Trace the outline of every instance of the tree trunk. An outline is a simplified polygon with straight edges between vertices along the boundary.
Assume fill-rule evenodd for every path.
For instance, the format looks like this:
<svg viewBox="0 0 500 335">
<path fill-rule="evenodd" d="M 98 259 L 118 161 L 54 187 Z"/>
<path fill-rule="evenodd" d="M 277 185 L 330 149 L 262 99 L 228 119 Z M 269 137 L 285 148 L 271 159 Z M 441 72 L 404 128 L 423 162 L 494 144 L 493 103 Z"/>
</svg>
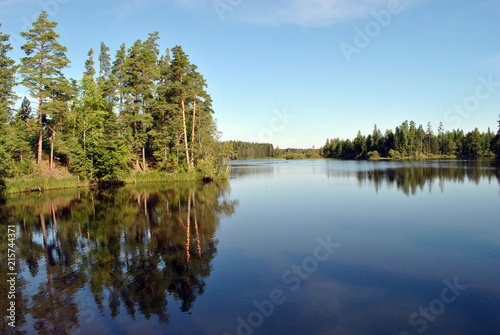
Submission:
<svg viewBox="0 0 500 335">
<path fill-rule="evenodd" d="M 164 155 L 165 161 L 165 165 L 166 173 L 168 173 L 168 161 L 167 152 L 168 148 L 169 147 L 165 146 L 165 157 Z"/>
<path fill-rule="evenodd" d="M 196 100 L 194 100 L 193 105 L 193 114 L 192 127 L 191 146 L 191 168 L 194 169 L 194 145 L 195 131 L 196 113 Z"/>
<path fill-rule="evenodd" d="M 50 157 L 50 161 L 49 168 L 51 172 L 53 169 L 53 156 L 54 142 L 55 132 L 56 131 L 52 130 L 51 142 Z"/>
<path fill-rule="evenodd" d="M 186 161 L 188 173 L 191 169 L 191 165 L 190 161 L 188 143 L 187 138 L 187 134 L 185 112 L 185 107 L 184 100 L 181 100 L 181 109 L 182 113 L 183 129 L 184 134 Z"/>
<path fill-rule="evenodd" d="M 146 172 L 146 167 L 145 152 L 145 144 L 142 148 L 142 156 L 143 172 Z"/>
<path fill-rule="evenodd" d="M 39 106 L 39 117 L 38 121 L 39 129 L 38 150 L 37 159 L 37 164 L 39 165 L 41 164 L 42 156 L 42 139 L 43 131 L 42 122 L 42 118 L 43 114 L 42 113 L 42 109 L 43 101 L 41 93 L 43 88 L 41 83 L 40 85 L 40 89 Z"/>
</svg>

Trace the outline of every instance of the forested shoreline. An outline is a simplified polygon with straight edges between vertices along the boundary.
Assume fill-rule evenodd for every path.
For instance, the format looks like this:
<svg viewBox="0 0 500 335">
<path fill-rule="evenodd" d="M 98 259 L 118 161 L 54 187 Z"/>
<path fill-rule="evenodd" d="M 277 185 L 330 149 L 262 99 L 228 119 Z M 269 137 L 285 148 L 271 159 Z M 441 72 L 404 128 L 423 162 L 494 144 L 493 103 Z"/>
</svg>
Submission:
<svg viewBox="0 0 500 335">
<path fill-rule="evenodd" d="M 55 30 L 58 24 L 50 21 L 46 12 L 42 12 L 29 31 L 19 33 L 25 41 L 21 48 L 27 55 L 17 62 L 8 56 L 13 49 L 9 43 L 10 36 L 0 32 L 0 191 L 5 189 L 5 179 L 25 184 L 28 189 L 42 189 L 49 179 L 62 180 L 58 187 L 95 184 L 113 185 L 131 181 L 178 180 L 207 177 L 211 178 L 226 174 L 228 159 L 241 160 L 275 158 L 296 159 L 319 158 L 360 159 L 398 159 L 499 157 L 500 153 L 500 131 L 481 133 L 477 128 L 465 134 L 463 130 L 445 131 L 441 123 L 435 133 L 429 122 L 426 129 L 412 121 L 405 121 L 393 131 L 389 129 L 384 134 L 375 126 L 372 134 L 365 136 L 360 131 L 354 139 L 330 139 L 319 149 L 281 149 L 270 144 L 235 141 L 221 142 L 213 114 L 212 101 L 204 78 L 179 45 L 160 53 L 158 32 L 150 33 L 144 41 L 139 39 L 130 46 L 122 44 L 113 57 L 105 43 L 101 42 L 98 52 L 90 48 L 85 63 L 85 71 L 79 79 L 66 78 L 63 71 L 71 64 L 66 55 L 68 49 L 57 41 L 60 37 Z M 29 93 L 29 97 L 17 97 L 14 88 L 21 84 Z M 20 108 L 14 107 L 21 101 Z"/>
<path fill-rule="evenodd" d="M 422 125 L 417 126 L 414 121 L 404 121 L 401 125 L 396 127 L 394 131 L 387 129 L 383 135 L 375 123 L 373 133 L 366 136 L 359 131 L 357 135 L 353 140 L 347 139 L 327 139 L 325 144 L 320 150 L 320 154 L 326 158 L 353 159 L 414 159 L 437 158 L 460 158 L 471 159 L 484 157 L 491 158 L 500 157 L 500 120 L 498 133 L 494 134 L 489 128 L 487 132 L 481 133 L 477 128 L 467 133 L 462 130 L 445 131 L 441 122 L 435 135 L 430 121 L 425 130 Z"/>
<path fill-rule="evenodd" d="M 293 148 L 281 149 L 278 147 L 274 148 L 273 144 L 267 143 L 259 143 L 239 141 L 227 141 L 232 146 L 233 150 L 231 157 L 232 160 L 248 160 L 271 159 L 308 159 L 321 158 L 319 155 L 319 150 L 311 149 L 301 149 Z"/>
<path fill-rule="evenodd" d="M 26 43 L 21 47 L 26 55 L 18 62 L 8 57 L 13 49 L 9 43 L 10 36 L 0 32 L 0 180 L 11 179 L 72 176 L 82 183 L 109 184 L 121 184 L 135 174 L 150 172 L 167 174 L 185 172 L 210 177 L 219 176 L 227 170 L 220 165 L 231 156 L 231 146 L 220 142 L 206 81 L 181 47 L 177 46 L 160 53 L 158 32 L 150 33 L 144 41 L 140 39 L 128 47 L 123 43 L 112 59 L 108 46 L 102 41 L 98 53 L 90 48 L 82 77 L 77 79 L 65 78 L 64 71 L 71 63 L 66 54 L 68 49 L 58 42 L 60 36 L 56 32 L 57 22 L 51 22 L 46 12 L 42 12 L 29 31 L 20 32 Z M 14 109 L 20 99 L 13 90 L 19 84 L 28 90 L 30 97 L 24 97 L 20 109 Z"/>
</svg>

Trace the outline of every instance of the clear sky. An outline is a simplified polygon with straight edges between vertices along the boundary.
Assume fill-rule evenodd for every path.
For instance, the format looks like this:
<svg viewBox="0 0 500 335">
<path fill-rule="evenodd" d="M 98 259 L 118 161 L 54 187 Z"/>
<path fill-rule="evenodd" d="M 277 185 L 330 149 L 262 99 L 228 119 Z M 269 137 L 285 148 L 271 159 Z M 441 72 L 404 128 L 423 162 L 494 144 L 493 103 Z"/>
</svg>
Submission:
<svg viewBox="0 0 500 335">
<path fill-rule="evenodd" d="M 440 121 L 448 131 L 456 127 L 467 131 L 475 129 L 497 131 L 497 122 L 500 111 L 500 0 L 193 0 L 0 0 L 0 31 L 11 34 L 11 42 L 16 49 L 10 56 L 18 61 L 22 57 L 20 31 L 29 29 L 41 10 L 46 9 L 50 20 L 60 23 L 55 31 L 61 35 L 60 42 L 68 48 L 68 56 L 72 63 L 66 73 L 69 78 L 81 79 L 88 50 L 92 47 L 97 53 L 102 40 L 110 47 L 112 59 L 122 42 L 128 47 L 137 39 L 145 39 L 150 32 L 159 31 L 161 50 L 180 44 L 206 78 L 223 139 L 268 142 L 281 147 L 320 147 L 328 137 L 353 138 L 359 129 L 365 134 L 371 133 L 375 122 L 383 132 L 409 119 L 424 125 L 430 121 L 436 131 Z M 18 93 L 24 96 L 24 88 L 18 86 Z"/>
</svg>

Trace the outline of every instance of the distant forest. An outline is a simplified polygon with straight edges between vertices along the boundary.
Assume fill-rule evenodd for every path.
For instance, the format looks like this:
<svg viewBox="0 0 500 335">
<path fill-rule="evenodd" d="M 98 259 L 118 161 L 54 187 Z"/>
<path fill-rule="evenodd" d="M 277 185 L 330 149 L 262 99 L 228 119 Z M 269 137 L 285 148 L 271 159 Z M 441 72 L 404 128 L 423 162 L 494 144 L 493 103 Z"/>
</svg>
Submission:
<svg viewBox="0 0 500 335">
<path fill-rule="evenodd" d="M 429 122 L 425 130 L 422 125 L 417 126 L 414 121 L 405 121 L 393 130 L 386 130 L 384 134 L 375 125 L 372 134 L 365 136 L 359 132 L 353 140 L 336 138 L 327 140 L 325 144 L 320 150 L 320 154 L 326 158 L 355 159 L 368 159 L 389 158 L 393 159 L 446 157 L 451 158 L 472 158 L 500 156 L 500 120 L 498 133 L 494 134 L 490 131 L 481 133 L 477 128 L 473 131 L 466 133 L 462 130 L 445 131 L 441 122 L 437 130 L 437 135 L 433 130 L 432 126 Z"/>
<path fill-rule="evenodd" d="M 139 39 L 127 48 L 123 43 L 113 59 L 106 45 L 101 41 L 99 52 L 89 49 L 84 72 L 78 80 L 64 77 L 63 72 L 71 62 L 66 56 L 67 48 L 59 43 L 59 35 L 54 31 L 58 24 L 48 20 L 47 12 L 42 12 L 29 30 L 21 33 L 26 43 L 20 48 L 26 53 L 19 63 L 8 57 L 12 47 L 9 43 L 9 35 L 0 33 L 0 179 L 54 175 L 59 168 L 89 182 L 108 183 L 122 182 L 134 172 L 156 171 L 160 172 L 197 171 L 210 176 L 218 173 L 220 164 L 230 153 L 231 148 L 221 144 L 213 115 L 212 103 L 205 80 L 180 45 L 160 53 L 158 32 L 153 32 L 144 40 Z M 19 109 L 14 107 L 19 99 L 13 89 L 20 84 L 29 91 L 31 99 L 25 97 Z"/>
<path fill-rule="evenodd" d="M 365 136 L 359 132 L 353 140 L 336 138 L 327 140 L 324 146 L 318 149 L 284 149 L 276 148 L 270 143 L 254 143 L 238 141 L 225 142 L 232 146 L 233 152 L 231 159 L 236 160 L 267 159 L 277 158 L 286 159 L 311 159 L 322 158 L 355 159 L 406 159 L 441 158 L 477 158 L 484 157 L 491 158 L 500 156 L 500 120 L 498 133 L 494 134 L 490 131 L 481 133 L 477 128 L 473 131 L 466 133 L 462 130 L 445 131 L 441 123 L 437 130 L 437 134 L 434 133 L 431 123 L 428 123 L 425 131 L 422 125 L 417 126 L 413 121 L 405 121 L 393 131 L 389 129 L 383 134 L 375 125 L 372 134 Z"/>
<path fill-rule="evenodd" d="M 319 155 L 319 150 L 309 149 L 296 149 L 290 148 L 286 149 L 274 148 L 273 144 L 265 143 L 254 143 L 238 141 L 228 141 L 227 143 L 233 147 L 233 153 L 231 157 L 232 160 L 241 160 L 264 159 L 294 159 L 321 158 Z"/>
</svg>

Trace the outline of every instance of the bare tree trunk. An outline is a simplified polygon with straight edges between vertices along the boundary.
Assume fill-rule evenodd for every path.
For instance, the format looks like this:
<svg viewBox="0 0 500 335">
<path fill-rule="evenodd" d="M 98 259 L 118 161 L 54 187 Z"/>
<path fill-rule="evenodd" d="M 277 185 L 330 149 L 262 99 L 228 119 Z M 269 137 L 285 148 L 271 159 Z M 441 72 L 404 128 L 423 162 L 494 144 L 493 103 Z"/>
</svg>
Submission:
<svg viewBox="0 0 500 335">
<path fill-rule="evenodd" d="M 40 86 L 39 109 L 39 117 L 38 121 L 39 129 L 38 150 L 37 157 L 37 165 L 41 164 L 42 156 L 42 142 L 43 142 L 42 138 L 43 134 L 42 119 L 42 106 L 43 104 L 42 93 L 41 93 L 43 88 L 41 83 L 40 82 Z"/>
<path fill-rule="evenodd" d="M 142 149 L 142 156 L 143 172 L 146 172 L 146 167 L 145 152 L 145 144 Z"/>
<path fill-rule="evenodd" d="M 164 155 L 165 161 L 165 169 L 166 169 L 165 171 L 167 174 L 168 170 L 168 160 L 167 151 L 168 147 L 166 145 L 165 148 L 165 157 Z"/>
<path fill-rule="evenodd" d="M 194 145 L 195 131 L 196 113 L 196 100 L 194 100 L 193 107 L 193 114 L 192 127 L 191 146 L 191 168 L 194 169 Z"/>
<path fill-rule="evenodd" d="M 50 157 L 50 161 L 49 168 L 51 172 L 53 169 L 53 160 L 54 142 L 55 132 L 56 131 L 52 130 L 51 142 Z"/>
<path fill-rule="evenodd" d="M 188 171 L 188 173 L 191 169 L 191 165 L 190 161 L 188 144 L 187 137 L 186 121 L 185 112 L 185 107 L 184 100 L 181 100 L 182 122 L 183 120 L 183 129 L 185 145 L 186 162 Z"/>
</svg>

